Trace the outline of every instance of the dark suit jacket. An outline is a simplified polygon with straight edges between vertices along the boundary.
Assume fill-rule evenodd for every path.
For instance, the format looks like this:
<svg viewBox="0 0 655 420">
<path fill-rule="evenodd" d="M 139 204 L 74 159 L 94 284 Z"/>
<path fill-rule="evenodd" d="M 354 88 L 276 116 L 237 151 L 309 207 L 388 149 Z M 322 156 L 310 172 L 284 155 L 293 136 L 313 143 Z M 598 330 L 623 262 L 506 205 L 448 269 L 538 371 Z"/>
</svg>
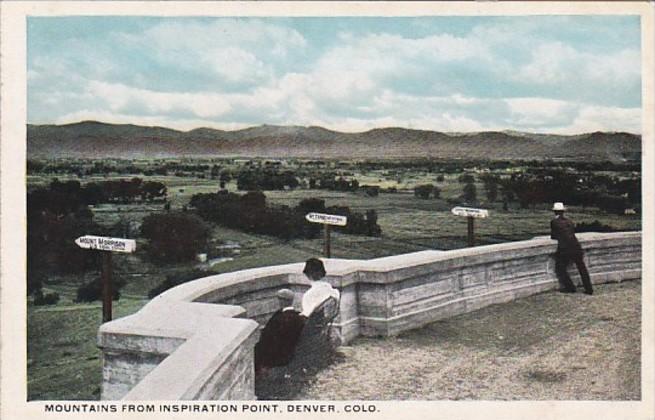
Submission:
<svg viewBox="0 0 655 420">
<path fill-rule="evenodd" d="M 255 345 L 255 367 L 257 371 L 263 367 L 283 366 L 288 364 L 292 358 L 300 335 L 307 318 L 301 315 L 298 311 L 292 310 L 278 310 L 269 320 L 265 327 L 261 331 L 259 342 Z"/>
<path fill-rule="evenodd" d="M 575 235 L 575 224 L 570 220 L 562 215 L 552 219 L 550 224 L 551 230 L 551 238 L 558 240 L 558 252 L 569 255 L 574 255 L 582 253 L 582 248 Z"/>
</svg>

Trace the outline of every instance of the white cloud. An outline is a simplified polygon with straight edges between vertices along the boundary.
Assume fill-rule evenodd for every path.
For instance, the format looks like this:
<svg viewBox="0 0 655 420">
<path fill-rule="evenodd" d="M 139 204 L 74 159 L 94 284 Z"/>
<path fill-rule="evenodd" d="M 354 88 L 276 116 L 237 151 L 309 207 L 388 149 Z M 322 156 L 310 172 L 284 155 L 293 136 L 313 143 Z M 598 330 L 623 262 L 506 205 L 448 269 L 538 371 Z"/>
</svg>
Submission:
<svg viewBox="0 0 655 420">
<path fill-rule="evenodd" d="M 210 22 L 163 22 L 148 29 L 137 37 L 129 37 L 133 42 L 153 44 L 155 48 L 162 50 L 189 50 L 200 52 L 220 46 L 231 46 L 260 45 L 266 47 L 273 45 L 276 49 L 275 54 L 284 54 L 295 48 L 301 48 L 306 45 L 306 41 L 300 33 L 292 29 L 259 20 L 245 19 L 221 19 Z"/>
<path fill-rule="evenodd" d="M 591 79 L 600 81 L 605 83 L 622 84 L 632 83 L 639 80 L 641 73 L 641 56 L 639 50 L 630 49 L 626 49 L 610 55 L 586 55 L 584 58 L 586 62 L 584 69 L 584 74 Z"/>
<path fill-rule="evenodd" d="M 512 123 L 519 127 L 551 127 L 555 125 L 560 125 L 565 121 L 570 121 L 578 109 L 578 105 L 567 101 L 542 98 L 529 97 L 527 98 L 512 98 L 504 100 L 509 104 L 511 114 L 510 116 Z"/>
<path fill-rule="evenodd" d="M 540 84 L 556 84 L 575 76 L 575 72 L 581 70 L 570 67 L 572 61 L 578 61 L 582 59 L 576 51 L 571 47 L 557 42 L 538 45 L 532 54 L 532 61 L 528 64 L 520 68 L 518 72 L 518 78 L 526 82 Z"/>
<path fill-rule="evenodd" d="M 620 100 L 625 92 L 639 85 L 641 56 L 637 49 L 615 49 L 606 53 L 577 49 L 572 44 L 535 37 L 529 22 L 522 21 L 518 28 L 503 24 L 483 25 L 463 35 L 441 33 L 415 38 L 380 32 L 361 35 L 339 32 L 337 42 L 312 45 L 296 30 L 266 19 L 221 19 L 213 21 L 163 21 L 140 33 L 114 34 L 123 61 L 128 53 L 144 56 L 134 69 L 114 64 L 106 52 L 91 54 L 87 57 L 104 56 L 101 66 L 75 67 L 87 54 L 37 55 L 28 70 L 30 113 L 41 120 L 55 109 L 62 115 L 56 121 L 73 123 L 72 117 L 193 128 L 191 124 L 230 128 L 266 123 L 320 125 L 339 130 L 356 131 L 382 126 L 397 126 L 444 131 L 517 130 L 567 133 L 605 129 L 640 132 L 640 110 Z M 81 40 L 75 40 L 80 49 L 93 50 Z"/>
<path fill-rule="evenodd" d="M 134 88 L 120 84 L 112 84 L 103 82 L 91 81 L 88 86 L 88 92 L 98 99 L 106 102 L 112 112 L 130 109 L 136 109 L 151 114 L 164 113 L 176 111 L 190 112 L 201 118 L 217 117 L 228 112 L 231 108 L 229 103 L 221 94 L 203 94 L 158 92 L 142 89 Z"/>
<path fill-rule="evenodd" d="M 206 63 L 217 74 L 228 81 L 233 82 L 254 81 L 264 79 L 272 70 L 268 69 L 266 65 L 251 53 L 242 49 L 233 47 L 227 47 L 229 48 L 217 49 L 210 51 L 202 58 L 202 62 Z"/>
<path fill-rule="evenodd" d="M 601 88 L 609 85 L 614 86 L 618 85 L 626 86 L 639 81 L 641 70 L 640 51 L 632 49 L 628 49 L 609 54 L 594 54 L 578 51 L 572 47 L 559 42 L 539 44 L 532 53 L 532 60 L 527 64 L 519 68 L 516 78 L 524 82 L 545 85 L 576 87 L 583 90 L 590 87 Z M 572 82 L 576 85 L 566 85 Z"/>
<path fill-rule="evenodd" d="M 119 34 L 119 39 L 142 50 L 147 54 L 155 57 L 158 61 L 174 68 L 198 71 L 209 70 L 217 76 L 219 81 L 234 83 L 249 82 L 266 82 L 273 76 L 274 67 L 266 61 L 283 59 L 294 51 L 302 50 L 307 43 L 303 36 L 295 30 L 257 20 L 220 19 L 212 22 L 164 22 L 156 25 L 137 35 Z"/>
<path fill-rule="evenodd" d="M 642 112 L 640 108 L 626 108 L 612 107 L 590 106 L 582 106 L 577 116 L 571 125 L 555 131 L 570 134 L 597 131 L 625 131 L 633 133 L 641 133 L 641 124 Z"/>
</svg>

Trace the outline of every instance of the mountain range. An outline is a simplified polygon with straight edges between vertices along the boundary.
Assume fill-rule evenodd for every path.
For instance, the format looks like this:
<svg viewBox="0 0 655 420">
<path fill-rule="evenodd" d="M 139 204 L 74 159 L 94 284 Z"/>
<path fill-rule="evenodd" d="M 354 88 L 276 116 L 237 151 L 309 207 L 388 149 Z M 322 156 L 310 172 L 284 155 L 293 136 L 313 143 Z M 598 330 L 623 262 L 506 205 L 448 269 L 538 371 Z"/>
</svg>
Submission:
<svg viewBox="0 0 655 420">
<path fill-rule="evenodd" d="M 180 131 L 162 127 L 151 127 L 126 124 L 110 124 L 92 120 L 63 125 L 27 125 L 27 157 L 33 159 L 64 158 L 126 158 L 223 157 L 318 158 L 356 158 L 361 159 L 430 157 L 439 158 L 501 159 L 561 159 L 605 161 L 639 160 L 641 152 L 641 136 L 623 132 L 597 132 L 574 135 L 556 135 L 506 131 L 455 133 L 397 128 L 378 128 L 363 132 L 351 133 L 332 131 L 321 127 L 285 126 L 263 125 L 239 130 L 227 131 L 208 128 L 199 128 L 188 131 Z"/>
</svg>

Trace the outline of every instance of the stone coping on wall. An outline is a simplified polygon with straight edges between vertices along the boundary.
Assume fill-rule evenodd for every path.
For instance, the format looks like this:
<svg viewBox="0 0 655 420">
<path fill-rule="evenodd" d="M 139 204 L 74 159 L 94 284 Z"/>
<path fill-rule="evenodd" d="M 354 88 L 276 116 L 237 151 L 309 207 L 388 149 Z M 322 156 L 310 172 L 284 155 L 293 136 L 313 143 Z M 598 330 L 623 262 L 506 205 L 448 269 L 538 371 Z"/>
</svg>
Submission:
<svg viewBox="0 0 655 420">
<path fill-rule="evenodd" d="M 310 285 L 302 272 L 305 263 L 294 263 L 209 276 L 170 289 L 154 298 L 137 313 L 102 325 L 98 333 L 98 343 L 105 357 L 103 369 L 103 399 L 240 399 L 254 399 L 253 348 L 258 336 L 258 323 L 250 318 L 255 314 L 260 322 L 275 309 L 265 305 L 264 313 L 249 314 L 243 306 L 252 295 L 251 307 L 266 299 L 270 304 L 276 290 L 286 287 L 301 291 Z M 530 240 L 447 251 L 425 251 L 368 260 L 324 259 L 328 282 L 342 290 L 342 303 L 336 324 L 349 340 L 358 335 L 394 334 L 455 313 L 467 312 L 491 303 L 500 302 L 554 288 L 558 281 L 552 276 L 551 255 L 556 251 L 556 242 L 547 237 L 538 237 Z M 641 232 L 584 233 L 577 236 L 588 253 L 615 249 L 630 253 L 630 264 L 594 274 L 603 281 L 640 277 L 641 255 L 632 255 L 641 245 Z M 489 276 L 490 266 L 498 270 L 513 261 L 523 261 L 539 265 L 536 278 L 482 287 L 477 286 L 475 275 Z M 141 363 L 136 355 L 156 355 L 162 362 L 153 362 L 135 377 L 125 378 L 118 367 Z M 423 286 L 431 288 L 430 295 L 422 295 Z M 457 293 L 445 290 L 445 286 L 459 288 Z M 416 298 L 407 295 L 415 289 Z M 237 305 L 225 302 L 244 302 Z"/>
</svg>

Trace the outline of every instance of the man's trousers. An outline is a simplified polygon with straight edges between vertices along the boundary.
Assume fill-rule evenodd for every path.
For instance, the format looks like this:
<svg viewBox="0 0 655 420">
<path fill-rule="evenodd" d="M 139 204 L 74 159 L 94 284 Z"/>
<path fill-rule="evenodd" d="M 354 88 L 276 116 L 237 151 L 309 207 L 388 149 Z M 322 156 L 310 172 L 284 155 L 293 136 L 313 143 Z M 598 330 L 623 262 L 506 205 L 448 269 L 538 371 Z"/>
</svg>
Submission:
<svg viewBox="0 0 655 420">
<path fill-rule="evenodd" d="M 593 293 L 593 289 L 588 271 L 583 259 L 583 253 L 569 253 L 558 251 L 555 256 L 556 260 L 555 270 L 558 277 L 563 284 L 565 292 L 574 292 L 576 289 L 567 271 L 567 267 L 571 261 L 575 263 L 580 274 L 585 291 L 588 295 Z"/>
</svg>

